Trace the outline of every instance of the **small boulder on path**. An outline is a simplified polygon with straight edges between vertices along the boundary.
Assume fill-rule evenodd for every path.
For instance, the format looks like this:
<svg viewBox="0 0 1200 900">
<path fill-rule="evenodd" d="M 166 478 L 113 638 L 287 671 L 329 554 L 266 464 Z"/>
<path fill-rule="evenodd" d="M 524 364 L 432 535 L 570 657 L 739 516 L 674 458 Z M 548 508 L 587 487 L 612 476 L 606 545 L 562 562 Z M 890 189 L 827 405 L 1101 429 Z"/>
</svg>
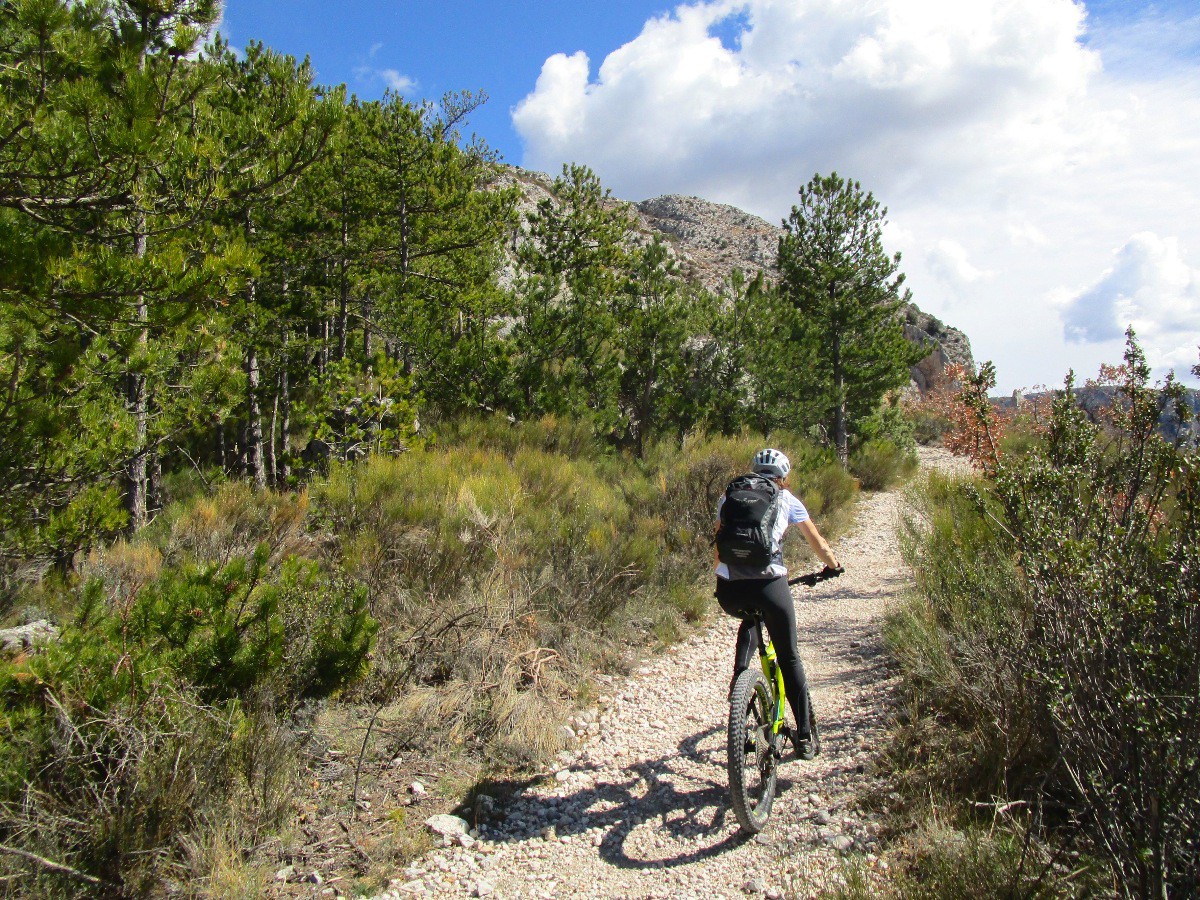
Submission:
<svg viewBox="0 0 1200 900">
<path fill-rule="evenodd" d="M 452 838 L 458 835 L 466 835 L 470 829 L 468 823 L 460 817 L 446 814 L 432 815 L 424 821 L 425 826 L 435 833 L 447 838 Z"/>
</svg>

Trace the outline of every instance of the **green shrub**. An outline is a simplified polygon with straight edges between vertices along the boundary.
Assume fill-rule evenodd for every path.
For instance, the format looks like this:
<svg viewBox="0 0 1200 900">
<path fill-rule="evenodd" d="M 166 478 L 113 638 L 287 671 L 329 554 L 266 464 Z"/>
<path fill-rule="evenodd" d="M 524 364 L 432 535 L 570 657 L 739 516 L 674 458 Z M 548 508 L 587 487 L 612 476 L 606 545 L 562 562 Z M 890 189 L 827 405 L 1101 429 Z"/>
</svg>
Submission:
<svg viewBox="0 0 1200 900">
<path fill-rule="evenodd" d="M 846 865 L 842 885 L 823 891 L 820 900 L 872 900 L 878 898 L 901 900 L 995 900 L 1092 897 L 1106 887 L 1089 864 L 1069 866 L 1036 843 L 1030 844 L 1021 830 L 1006 822 L 990 827 L 969 826 L 960 830 L 933 819 L 906 837 L 891 855 L 896 862 L 886 880 L 869 874 L 860 866 Z"/>
<path fill-rule="evenodd" d="M 0 663 L 0 825 L 7 842 L 75 869 L 105 884 L 104 892 L 120 897 L 156 894 L 162 878 L 184 863 L 186 838 L 235 810 L 265 826 L 278 822 L 286 805 L 281 786 L 294 768 L 273 708 L 333 691 L 361 672 L 375 626 L 366 612 L 366 590 L 322 573 L 316 562 L 286 558 L 275 568 L 264 544 L 250 558 L 238 557 L 224 565 L 187 563 L 157 572 L 155 554 L 121 551 L 125 573 L 139 570 L 130 560 L 143 559 L 148 580 L 139 587 L 93 577 L 80 590 L 76 621 L 40 653 Z M 17 875 L 51 894 L 82 878 L 18 867 Z"/>
<path fill-rule="evenodd" d="M 930 404 L 921 402 L 913 404 L 906 409 L 905 414 L 911 423 L 913 437 L 916 442 L 922 446 L 941 445 L 943 436 L 951 425 L 949 418 L 936 409 Z"/>
<path fill-rule="evenodd" d="M 918 462 L 914 453 L 888 440 L 876 439 L 862 444 L 851 456 L 849 464 L 850 471 L 859 479 L 863 488 L 869 490 L 885 490 L 901 478 L 911 476 L 916 470 Z"/>
<path fill-rule="evenodd" d="M 1164 402 L 1180 395 L 1177 387 L 1149 388 L 1149 369 L 1131 337 L 1107 423 L 1095 425 L 1075 403 L 1071 380 L 1057 400 L 1044 437 L 1026 436 L 1022 450 L 989 459 L 993 480 L 975 489 L 932 485 L 922 527 L 912 530 L 907 546 L 923 597 L 892 620 L 888 633 L 905 666 L 909 690 L 940 720 L 957 726 L 927 770 L 938 771 L 968 798 L 983 791 L 1064 811 L 1058 821 L 1076 821 L 1112 868 L 1120 893 L 1130 896 L 1190 896 L 1200 889 L 1200 699 L 1194 675 L 1200 668 L 1200 461 L 1196 451 L 1168 444 L 1157 433 Z M 985 417 L 990 408 L 981 382 L 969 406 Z M 910 740 L 906 763 L 920 762 L 931 750 Z M 946 777 L 946 771 L 971 772 L 970 779 Z"/>
<path fill-rule="evenodd" d="M 909 793 L 926 796 L 932 781 L 940 792 L 982 800 L 997 796 L 1022 797 L 1040 783 L 1057 750 L 1044 702 L 1044 695 L 1027 676 L 1029 663 L 1028 600 L 1018 568 L 1003 541 L 994 506 L 985 505 L 977 485 L 933 474 L 911 491 L 912 512 L 902 536 L 902 548 L 914 574 L 919 594 L 889 615 L 884 631 L 891 651 L 901 663 L 909 696 L 921 715 L 933 717 L 936 727 L 922 729 L 920 717 L 899 735 L 894 763 L 912 782 Z"/>
<path fill-rule="evenodd" d="M 883 400 L 878 408 L 869 416 L 856 423 L 855 430 L 855 445 L 859 446 L 871 442 L 883 441 L 888 442 L 906 451 L 911 451 L 916 443 L 916 430 L 914 421 L 898 398 L 890 396 Z"/>
<path fill-rule="evenodd" d="M 548 415 L 540 418 L 514 422 L 505 416 L 497 414 L 489 417 L 461 417 L 441 423 L 436 430 L 436 443 L 443 447 L 468 447 L 493 449 L 511 457 L 521 450 L 535 450 L 562 455 L 574 459 L 596 460 L 601 457 L 614 455 L 611 446 L 597 438 L 594 423 L 584 418 L 568 418 Z"/>
<path fill-rule="evenodd" d="M 240 557 L 223 566 L 188 563 L 169 569 L 135 595 L 129 605 L 113 607 L 105 599 L 103 582 L 95 579 L 84 588 L 77 624 L 53 650 L 35 660 L 52 680 L 85 672 L 76 662 L 94 650 L 98 639 L 111 657 L 96 661 L 99 669 L 111 664 L 117 675 L 94 682 L 113 695 L 89 698 L 91 705 L 104 706 L 121 696 L 138 695 L 157 672 L 171 672 L 210 702 L 247 696 L 253 689 L 270 684 L 280 698 L 321 694 L 352 678 L 362 667 L 376 624 L 367 616 L 365 588 L 322 575 L 316 562 L 286 557 L 273 572 L 267 547 L 262 544 L 250 558 Z M 129 666 L 117 664 L 127 657 Z"/>
<path fill-rule="evenodd" d="M 250 483 L 228 482 L 217 486 L 212 492 L 167 509 L 146 529 L 139 533 L 135 542 L 138 547 L 156 549 L 168 565 L 189 561 L 222 564 L 240 556 L 249 557 L 261 545 L 266 545 L 275 560 L 287 555 L 310 555 L 311 539 L 307 532 L 308 494 L 304 491 L 293 493 L 256 491 Z M 108 549 L 90 562 L 103 568 L 112 552 Z"/>
<path fill-rule="evenodd" d="M 1148 386 L 1149 368 L 1131 337 L 1109 425 L 1095 426 L 1075 403 L 1070 382 L 1055 406 L 1047 437 L 1024 457 L 1001 458 L 995 487 L 1025 573 L 1031 608 L 1030 668 L 1046 692 L 1061 751 L 1060 779 L 1070 788 L 1095 844 L 1104 848 L 1125 894 L 1140 896 L 1190 895 L 1200 890 L 1200 693 L 1195 685 L 1200 658 L 1200 455 L 1166 443 L 1158 434 L 1161 394 Z"/>
<path fill-rule="evenodd" d="M 855 479 L 834 460 L 830 460 L 817 467 L 792 476 L 793 490 L 805 504 L 810 513 L 817 517 L 825 517 L 850 506 L 858 491 L 858 485 Z"/>
</svg>

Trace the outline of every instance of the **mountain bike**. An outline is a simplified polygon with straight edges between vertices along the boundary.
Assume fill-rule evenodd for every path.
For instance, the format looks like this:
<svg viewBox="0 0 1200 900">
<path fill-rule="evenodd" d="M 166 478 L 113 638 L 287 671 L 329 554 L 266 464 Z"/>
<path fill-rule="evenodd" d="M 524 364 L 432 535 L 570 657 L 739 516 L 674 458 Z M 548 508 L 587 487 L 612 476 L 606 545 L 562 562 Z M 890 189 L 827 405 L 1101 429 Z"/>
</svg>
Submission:
<svg viewBox="0 0 1200 900">
<path fill-rule="evenodd" d="M 784 727 L 786 703 L 784 682 L 776 653 L 760 615 L 749 612 L 746 617 L 756 626 L 761 668 L 748 667 L 737 676 L 730 693 L 727 744 L 727 762 L 731 807 L 743 831 L 755 835 L 765 827 L 775 799 L 778 763 L 783 759 Z M 841 574 L 840 570 L 824 570 L 789 580 L 788 585 L 804 584 L 810 587 Z M 814 749 L 819 752 L 820 740 L 810 695 L 808 704 L 810 728 Z"/>
</svg>

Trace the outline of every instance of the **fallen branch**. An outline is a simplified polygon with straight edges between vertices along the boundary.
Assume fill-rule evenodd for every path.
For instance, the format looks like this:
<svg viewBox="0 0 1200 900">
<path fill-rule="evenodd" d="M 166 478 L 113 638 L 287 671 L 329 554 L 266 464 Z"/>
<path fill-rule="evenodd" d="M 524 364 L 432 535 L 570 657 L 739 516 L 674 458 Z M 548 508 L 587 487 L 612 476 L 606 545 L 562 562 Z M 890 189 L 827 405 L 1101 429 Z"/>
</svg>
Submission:
<svg viewBox="0 0 1200 900">
<path fill-rule="evenodd" d="M 992 803 L 981 801 L 976 801 L 971 804 L 977 808 L 982 808 L 993 809 L 998 816 L 1016 807 L 1027 805 L 1027 801 L 1018 800 L 1017 801 Z"/>
<path fill-rule="evenodd" d="M 24 850 L 6 845 L 0 843 L 0 852 L 7 853 L 35 863 L 48 870 L 75 878 L 90 884 L 99 885 L 105 883 L 100 879 L 63 864 Z"/>
</svg>

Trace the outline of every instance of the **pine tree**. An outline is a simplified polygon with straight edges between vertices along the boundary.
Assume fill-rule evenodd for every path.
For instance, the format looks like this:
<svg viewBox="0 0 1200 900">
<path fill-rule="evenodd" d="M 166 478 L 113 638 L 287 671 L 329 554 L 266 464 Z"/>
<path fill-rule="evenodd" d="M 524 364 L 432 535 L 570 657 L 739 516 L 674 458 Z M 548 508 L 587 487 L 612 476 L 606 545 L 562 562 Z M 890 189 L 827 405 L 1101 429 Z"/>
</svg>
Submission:
<svg viewBox="0 0 1200 900">
<path fill-rule="evenodd" d="M 778 292 L 761 271 L 749 278 L 739 269 L 734 269 L 713 297 L 706 298 L 701 307 L 706 338 L 695 378 L 696 406 L 708 427 L 727 435 L 747 425 L 763 433 L 790 422 L 792 410 L 787 389 L 791 370 L 794 309 L 780 298 Z"/>
<path fill-rule="evenodd" d="M 900 255 L 887 256 L 882 244 L 882 230 L 888 211 L 858 183 L 833 174 L 823 177 L 818 174 L 799 191 L 800 199 L 783 225 L 786 233 L 780 238 L 777 261 L 782 296 L 799 312 L 795 336 L 800 351 L 792 372 L 795 404 L 813 403 L 822 422 L 832 433 L 833 442 L 844 465 L 848 456 L 848 436 L 854 421 L 873 412 L 887 392 L 907 382 L 909 369 L 925 352 L 905 340 L 898 312 L 911 294 L 901 288 L 905 277 L 899 271 Z"/>
<path fill-rule="evenodd" d="M 79 516 L 88 517 L 77 503 L 97 494 L 117 471 L 124 470 L 126 508 L 134 525 L 146 520 L 157 440 L 179 424 L 167 395 L 155 396 L 154 383 L 179 385 L 167 376 L 182 354 L 215 355 L 213 346 L 201 349 L 206 332 L 185 327 L 201 296 L 229 274 L 231 258 L 191 228 L 206 216 L 218 192 L 209 134 L 197 121 L 197 102 L 212 85 L 210 70 L 188 59 L 218 13 L 214 2 L 68 2 L 61 0 L 25 1 L 0 6 L 0 48 L 6 54 L 0 69 L 15 102 L 0 114 L 0 203 L 6 207 L 4 244 L 21 255 L 21 266 L 3 286 L 5 354 L 12 357 L 13 402 L 5 411 L 17 425 L 15 457 L 5 460 L 5 474 L 38 498 L 20 518 L 35 544 L 74 503 Z M 190 396 L 188 386 L 178 386 L 174 399 Z"/>
<path fill-rule="evenodd" d="M 657 236 L 650 245 L 639 249 L 632 254 L 632 270 L 618 301 L 614 345 L 619 348 L 621 431 L 638 456 L 643 457 L 648 439 L 664 432 L 671 424 L 682 425 L 692 419 L 687 386 L 689 371 L 687 350 L 692 333 L 689 297 L 666 246 Z"/>
<path fill-rule="evenodd" d="M 217 212 L 220 223 L 239 234 L 253 256 L 244 288 L 228 302 L 232 338 L 241 346 L 244 378 L 244 433 L 245 467 L 260 490 L 268 484 L 268 446 L 264 439 L 264 366 L 273 374 L 288 331 L 277 319 L 288 303 L 280 263 L 278 204 L 294 190 L 301 176 L 322 157 L 340 119 L 341 94 L 323 99 L 313 87 L 310 66 L 252 43 L 241 57 L 219 43 L 209 54 L 220 71 L 219 89 L 210 95 L 207 117 L 219 133 L 226 198 Z"/>
<path fill-rule="evenodd" d="M 495 408 L 503 391 L 502 349 L 497 336 L 502 317 L 510 312 L 509 301 L 496 284 L 503 244 L 515 223 L 515 191 L 489 189 L 496 172 L 492 153 L 478 141 L 463 147 L 458 127 L 487 97 L 468 93 L 447 95 L 438 107 L 412 105 L 390 92 L 382 102 L 362 106 L 359 144 L 369 179 L 364 279 L 360 288 L 365 358 L 372 357 L 370 335 L 377 333 L 414 374 L 419 393 L 442 412 Z"/>
<path fill-rule="evenodd" d="M 564 166 L 562 175 L 554 181 L 553 198 L 541 201 L 535 213 L 528 215 L 528 240 L 519 250 L 521 277 L 518 287 L 517 324 L 513 332 L 516 376 L 520 391 L 519 411 L 525 415 L 549 413 L 590 416 L 601 431 L 608 432 L 617 426 L 616 397 L 619 387 L 618 349 L 615 344 L 615 300 L 631 270 L 629 240 L 635 228 L 628 210 L 614 202 L 591 170 L 582 166 Z"/>
</svg>

